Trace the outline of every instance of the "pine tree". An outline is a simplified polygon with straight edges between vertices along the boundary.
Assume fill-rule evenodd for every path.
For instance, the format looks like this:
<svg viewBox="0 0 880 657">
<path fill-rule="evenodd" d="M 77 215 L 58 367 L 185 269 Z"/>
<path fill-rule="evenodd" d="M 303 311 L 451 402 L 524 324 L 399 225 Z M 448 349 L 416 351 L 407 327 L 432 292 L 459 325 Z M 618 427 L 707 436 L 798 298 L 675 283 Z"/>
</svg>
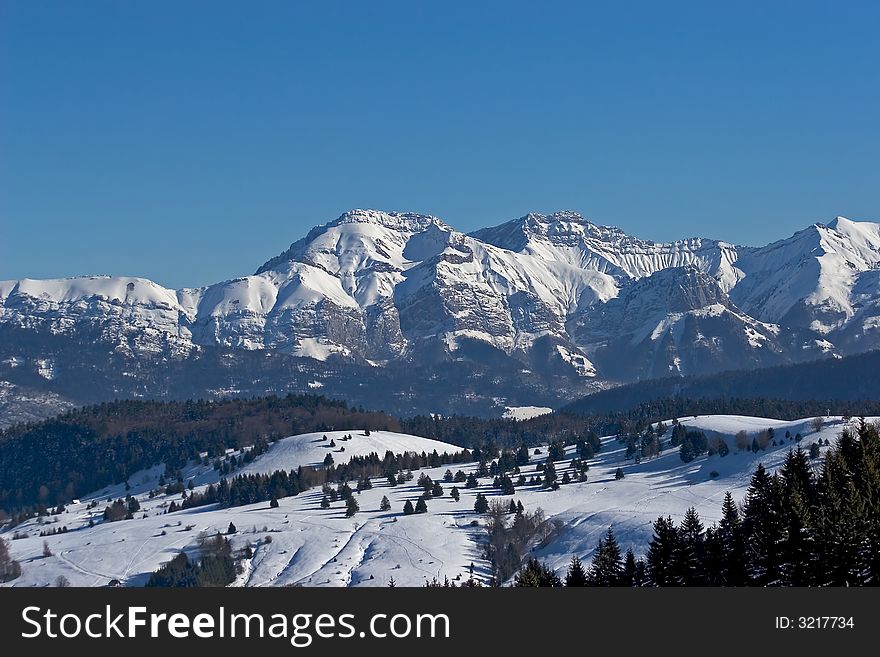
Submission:
<svg viewBox="0 0 880 657">
<path fill-rule="evenodd" d="M 320 504 L 320 508 L 322 509 L 326 509 L 330 508 L 331 503 L 327 495 L 324 495 L 321 500 Z"/>
<path fill-rule="evenodd" d="M 619 586 L 622 582 L 622 565 L 620 549 L 610 526 L 605 537 L 599 541 L 591 566 L 590 579 L 594 586 Z"/>
<path fill-rule="evenodd" d="M 458 488 L 454 486 L 451 491 L 450 494 L 451 498 L 457 503 L 460 499 L 460 492 Z"/>
<path fill-rule="evenodd" d="M 719 523 L 716 535 L 719 546 L 720 567 L 719 584 L 725 586 L 743 586 L 747 583 L 745 547 L 741 520 L 737 506 L 728 490 L 725 496 L 722 506 L 722 517 Z"/>
<path fill-rule="evenodd" d="M 417 502 L 415 508 L 415 513 L 418 514 L 423 513 L 427 513 L 428 509 L 424 497 L 420 497 Z"/>
<path fill-rule="evenodd" d="M 796 491 L 806 503 L 811 504 L 815 502 L 816 490 L 816 485 L 812 470 L 807 455 L 801 447 L 797 446 L 795 450 L 790 449 L 779 472 L 784 484 L 786 495 Z"/>
<path fill-rule="evenodd" d="M 279 506 L 279 502 L 277 498 L 273 495 L 270 501 L 270 508 L 278 508 Z"/>
<path fill-rule="evenodd" d="M 636 559 L 632 549 L 628 549 L 625 556 L 621 580 L 622 586 L 637 587 L 644 585 L 644 562 Z"/>
<path fill-rule="evenodd" d="M 704 539 L 704 527 L 694 507 L 690 507 L 687 511 L 678 531 L 678 553 L 675 558 L 676 577 L 683 586 L 697 586 L 706 584 L 706 578 L 703 571 L 705 558 Z"/>
<path fill-rule="evenodd" d="M 558 576 L 545 564 L 537 561 L 535 558 L 530 558 L 525 566 L 515 575 L 514 582 L 514 586 L 519 587 L 561 587 L 562 583 Z"/>
<path fill-rule="evenodd" d="M 565 587 L 584 587 L 588 585 L 588 581 L 587 574 L 580 560 L 577 556 L 573 556 L 569 566 L 565 580 Z"/>
<path fill-rule="evenodd" d="M 781 507 L 783 492 L 780 479 L 776 476 L 771 477 L 760 463 L 751 479 L 744 506 L 743 531 L 746 548 L 746 565 L 750 582 L 759 586 L 771 586 L 780 584 L 782 580 L 782 544 L 786 536 L 784 511 Z"/>
<path fill-rule="evenodd" d="M 404 505 L 403 510 L 404 515 L 411 515 L 415 513 L 415 511 L 412 502 L 409 500 L 407 500 Z"/>
<path fill-rule="evenodd" d="M 876 495 L 877 489 L 869 483 L 874 477 L 864 476 L 868 460 L 864 460 L 859 456 L 860 448 L 856 439 L 845 430 L 839 438 L 836 453 L 829 455 L 826 459 L 819 485 L 819 497 L 821 505 L 818 513 L 819 559 L 822 569 L 817 579 L 817 585 L 836 586 L 851 586 L 863 584 L 872 574 L 872 565 L 878 557 L 872 553 L 872 546 L 877 544 L 872 538 L 876 531 L 876 512 L 871 514 L 867 493 Z M 872 459 L 874 471 L 880 464 L 880 460 Z M 859 484 L 865 485 L 865 493 L 860 490 Z"/>
<path fill-rule="evenodd" d="M 391 505 L 389 499 L 385 496 L 384 495 L 380 503 L 380 511 L 388 511 L 391 509 Z"/>
<path fill-rule="evenodd" d="M 679 585 L 676 575 L 676 569 L 675 558 L 678 553 L 678 530 L 670 517 L 658 517 L 653 526 L 653 536 L 649 544 L 646 560 L 646 575 L 649 584 L 653 586 L 675 586 Z"/>
<path fill-rule="evenodd" d="M 349 496 L 346 500 L 346 517 L 352 517 L 360 510 L 357 502 L 353 496 Z"/>
<path fill-rule="evenodd" d="M 230 535 L 237 533 L 237 529 L 233 522 L 230 522 L 228 526 L 227 531 L 226 533 Z"/>
<path fill-rule="evenodd" d="M 621 467 L 618 467 L 615 473 L 615 480 L 621 480 L 625 477 L 624 472 Z"/>
<path fill-rule="evenodd" d="M 814 582 L 818 557 L 812 515 L 810 508 L 797 488 L 786 489 L 783 511 L 785 520 L 785 537 L 781 547 L 782 573 L 781 584 L 789 586 L 811 586 Z"/>
<path fill-rule="evenodd" d="M 474 510 L 475 513 L 484 514 L 489 511 L 489 503 L 487 497 L 481 493 L 478 493 L 475 501 Z"/>
</svg>

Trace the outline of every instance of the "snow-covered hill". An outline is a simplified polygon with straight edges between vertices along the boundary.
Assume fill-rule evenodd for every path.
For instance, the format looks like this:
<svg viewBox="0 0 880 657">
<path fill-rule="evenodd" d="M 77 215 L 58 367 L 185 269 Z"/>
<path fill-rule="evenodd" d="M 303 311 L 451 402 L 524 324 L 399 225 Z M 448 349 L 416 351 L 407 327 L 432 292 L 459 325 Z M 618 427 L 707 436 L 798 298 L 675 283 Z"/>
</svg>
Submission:
<svg viewBox="0 0 880 657">
<path fill-rule="evenodd" d="M 281 500 L 278 509 L 263 503 L 225 509 L 210 506 L 164 514 L 170 501 L 180 502 L 180 494 L 149 496 L 161 473 L 159 467 L 130 478 L 131 490 L 142 506 L 135 519 L 109 523 L 98 520 L 108 499 L 126 495 L 122 485 L 95 492 L 42 524 L 32 520 L 2 534 L 10 539 L 15 531 L 20 537 L 11 541 L 12 556 L 21 561 L 23 574 L 9 586 L 50 586 L 61 574 L 76 585 L 101 586 L 116 578 L 126 585 L 143 585 L 150 572 L 182 550 L 194 549 L 198 532 L 225 532 L 232 521 L 238 532 L 231 537 L 235 546 L 251 545 L 256 550 L 235 585 L 386 586 L 392 576 L 399 585 L 420 586 L 433 577 L 466 578 L 473 562 L 477 578 L 488 576 L 480 545 L 485 517 L 472 512 L 476 493 L 510 502 L 491 487 L 492 478 L 482 478 L 477 489 L 460 488 L 462 497 L 457 503 L 449 497 L 452 484 L 443 483 L 444 495 L 428 502 L 428 514 L 404 516 L 401 511 L 405 500 L 415 500 L 421 492 L 414 482 L 391 487 L 381 478 L 373 479 L 374 488 L 355 494 L 361 511 L 347 519 L 341 501 L 321 510 L 318 488 Z M 684 465 L 676 448 L 665 448 L 660 456 L 637 464 L 625 458 L 624 447 L 611 437 L 603 438 L 603 448 L 591 462 L 587 482 L 568 483 L 553 492 L 532 484 L 518 487 L 514 496 L 529 510 L 541 509 L 560 526 L 556 538 L 534 554 L 562 573 L 573 553 L 588 559 L 601 536 L 611 525 L 623 547 L 642 549 L 651 535 L 651 524 L 660 514 L 679 519 L 693 505 L 708 524 L 718 519 L 724 492 L 729 491 L 740 500 L 758 463 L 776 469 L 801 433 L 803 448 L 827 439 L 833 443 L 845 422 L 840 418 L 828 418 L 824 427 L 816 432 L 810 419 L 789 422 L 741 416 L 702 416 L 681 419 L 682 424 L 726 441 L 732 450 L 728 456 L 704 456 Z M 367 436 L 351 431 L 352 440 L 341 441 L 346 432 L 329 432 L 327 442 L 320 433 L 297 436 L 279 441 L 245 468 L 249 472 L 265 472 L 320 461 L 330 439 L 346 447 L 346 455 L 389 451 L 459 451 L 457 447 L 412 436 L 380 432 Z M 737 449 L 735 435 L 741 430 L 751 436 L 772 427 L 777 441 L 758 453 Z M 193 463 L 183 474 L 200 488 L 219 479 L 212 467 Z M 543 448 L 521 472 L 530 478 L 548 451 Z M 571 446 L 565 459 L 556 464 L 559 477 L 570 471 Z M 424 470 L 432 479 L 443 480 L 445 466 Z M 67 526 L 67 533 L 41 538 L 39 532 Z M 453 471 L 474 472 L 476 463 L 448 466 Z M 380 500 L 387 494 L 392 510 L 379 511 Z M 626 477 L 615 481 L 614 472 L 622 466 Z M 43 557 L 43 540 L 54 555 Z M 87 527 L 93 516 L 98 524 Z"/>
<path fill-rule="evenodd" d="M 312 231 L 248 276 L 197 289 L 169 290 L 142 278 L 92 276 L 57 280 L 0 281 L 0 379 L 32 386 L 48 380 L 43 362 L 66 358 L 52 342 L 62 337 L 79 344 L 100 345 L 117 357 L 197 362 L 205 348 L 276 352 L 323 361 L 345 361 L 368 366 L 398 363 L 477 362 L 497 372 L 499 362 L 525 369 L 562 390 L 579 378 L 593 385 L 666 375 L 715 372 L 734 366 L 756 367 L 864 352 L 880 345 L 880 224 L 836 218 L 764 247 L 742 247 L 699 237 L 661 244 L 632 237 L 617 228 L 597 225 L 573 212 L 528 216 L 466 235 L 432 216 L 354 209 Z M 166 392 L 131 364 L 135 394 L 162 395 Z M 1 364 L 14 357 L 22 362 L 16 373 Z M 89 362 L 92 371 L 107 363 Z M 623 362 L 628 349 L 636 356 Z M 260 379 L 253 371 L 245 379 Z"/>
</svg>

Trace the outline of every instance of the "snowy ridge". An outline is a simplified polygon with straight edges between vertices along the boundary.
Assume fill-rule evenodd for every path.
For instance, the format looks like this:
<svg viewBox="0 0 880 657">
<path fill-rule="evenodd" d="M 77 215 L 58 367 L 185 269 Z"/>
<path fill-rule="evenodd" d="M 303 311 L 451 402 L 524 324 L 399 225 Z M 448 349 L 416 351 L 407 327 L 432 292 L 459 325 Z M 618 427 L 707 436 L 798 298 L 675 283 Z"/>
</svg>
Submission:
<svg viewBox="0 0 880 657">
<path fill-rule="evenodd" d="M 880 347 L 880 225 L 838 217 L 827 225 L 817 224 L 763 248 L 741 247 L 701 237 L 661 244 L 629 236 L 619 228 L 598 225 L 569 210 L 548 215 L 534 214 L 465 235 L 430 215 L 354 209 L 312 231 L 251 275 L 198 289 L 169 290 L 143 278 L 95 276 L 41 281 L 28 279 L 0 282 L 0 325 L 51 335 L 70 335 L 109 344 L 118 351 L 184 357 L 207 345 L 249 350 L 270 349 L 321 360 L 338 357 L 376 364 L 440 353 L 453 360 L 465 346 L 479 342 L 528 364 L 606 380 L 628 380 L 661 374 L 714 372 L 743 361 L 760 366 L 831 355 L 846 355 Z M 625 344 L 641 348 L 639 364 L 629 369 L 616 366 Z"/>
</svg>

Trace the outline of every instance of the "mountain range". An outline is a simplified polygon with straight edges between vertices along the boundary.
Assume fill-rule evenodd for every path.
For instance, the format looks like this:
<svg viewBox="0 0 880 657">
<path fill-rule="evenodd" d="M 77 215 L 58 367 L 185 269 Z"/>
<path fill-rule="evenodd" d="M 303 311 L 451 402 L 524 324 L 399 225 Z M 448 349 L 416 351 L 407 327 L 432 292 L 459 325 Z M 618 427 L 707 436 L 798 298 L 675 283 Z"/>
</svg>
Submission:
<svg viewBox="0 0 880 657">
<path fill-rule="evenodd" d="M 250 275 L 204 287 L 170 290 L 142 277 L 100 276 L 0 282 L 0 404 L 7 422 L 48 413 L 33 406 L 39 397 L 52 407 L 126 396 L 157 397 L 206 396 L 309 390 L 364 400 L 396 412 L 450 412 L 480 403 L 481 413 L 508 404 L 541 402 L 551 406 L 596 390 L 643 379 L 757 368 L 862 353 L 880 346 L 880 224 L 836 218 L 765 246 L 748 247 L 700 237 L 662 243 L 632 237 L 616 227 L 598 225 L 573 212 L 533 214 L 465 235 L 437 218 L 423 214 L 352 210 L 310 232 Z"/>
</svg>

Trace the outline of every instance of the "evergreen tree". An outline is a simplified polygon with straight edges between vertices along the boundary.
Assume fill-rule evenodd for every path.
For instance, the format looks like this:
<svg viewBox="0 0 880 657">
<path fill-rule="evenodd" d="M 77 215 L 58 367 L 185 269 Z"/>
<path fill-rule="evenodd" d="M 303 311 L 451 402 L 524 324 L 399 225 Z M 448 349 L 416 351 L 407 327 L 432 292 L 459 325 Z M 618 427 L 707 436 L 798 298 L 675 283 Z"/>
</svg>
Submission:
<svg viewBox="0 0 880 657">
<path fill-rule="evenodd" d="M 349 496 L 346 500 L 346 517 L 352 517 L 360 510 L 357 502 L 353 496 Z"/>
<path fill-rule="evenodd" d="M 624 472 L 621 467 L 618 467 L 615 473 L 615 480 L 621 480 L 625 477 Z"/>
<path fill-rule="evenodd" d="M 644 585 L 645 575 L 645 567 L 644 562 L 640 559 L 636 559 L 632 549 L 628 549 L 624 559 L 623 572 L 622 570 L 621 582 L 622 586 L 639 587 Z"/>
<path fill-rule="evenodd" d="M 569 566 L 565 580 L 565 587 L 584 587 L 588 585 L 587 574 L 580 560 L 577 556 L 573 556 Z"/>
<path fill-rule="evenodd" d="M 539 562 L 534 558 L 530 558 L 525 566 L 515 575 L 514 582 L 514 586 L 519 587 L 561 587 L 562 583 L 559 577 L 546 564 Z"/>
<path fill-rule="evenodd" d="M 324 495 L 321 500 L 320 504 L 320 508 L 322 509 L 326 509 L 330 508 L 331 503 L 327 495 Z"/>
<path fill-rule="evenodd" d="M 718 584 L 725 586 L 744 586 L 747 582 L 745 546 L 741 518 L 736 504 L 729 491 L 725 495 L 722 507 L 722 516 L 715 534 L 719 546 L 718 553 L 720 558 Z"/>
<path fill-rule="evenodd" d="M 676 586 L 680 583 L 676 577 L 677 566 L 674 559 L 678 553 L 678 530 L 670 517 L 658 517 L 653 526 L 653 535 L 648 547 L 646 559 L 646 574 L 648 583 L 653 586 Z"/>
<path fill-rule="evenodd" d="M 460 499 L 460 492 L 458 488 L 454 486 L 451 491 L 450 495 L 452 499 L 457 503 Z"/>
<path fill-rule="evenodd" d="M 389 500 L 387 496 L 383 496 L 381 501 L 380 504 L 380 511 L 388 511 L 391 509 L 391 505 Z"/>
<path fill-rule="evenodd" d="M 591 583 L 595 586 L 618 586 L 622 584 L 623 565 L 621 559 L 621 551 L 610 526 L 605 536 L 599 542 L 591 564 L 590 577 Z"/>
<path fill-rule="evenodd" d="M 524 466 L 528 464 L 530 459 L 529 450 L 527 446 L 523 442 L 520 446 L 516 454 L 516 464 L 519 466 Z"/>
<path fill-rule="evenodd" d="M 786 535 L 784 512 L 781 505 L 783 496 L 782 486 L 778 477 L 769 475 L 763 466 L 759 464 L 751 480 L 744 504 L 743 532 L 746 549 L 746 566 L 750 582 L 759 586 L 768 586 L 779 585 L 782 581 L 782 544 Z"/>
<path fill-rule="evenodd" d="M 704 533 L 704 527 L 694 507 L 690 507 L 687 511 L 678 531 L 678 553 L 674 559 L 676 571 L 675 575 L 680 584 L 686 586 L 697 586 L 706 584 L 706 578 L 703 571 L 705 558 Z"/>
<path fill-rule="evenodd" d="M 486 514 L 489 510 L 489 503 L 487 497 L 481 493 L 478 493 L 475 502 L 474 508 L 474 512 L 480 514 Z"/>
<path fill-rule="evenodd" d="M 420 497 L 417 502 L 415 508 L 415 513 L 419 514 L 420 513 L 427 513 L 428 509 L 424 497 Z"/>
<path fill-rule="evenodd" d="M 785 537 L 781 547 L 782 572 L 781 583 L 788 586 L 811 586 L 814 582 L 818 556 L 811 510 L 797 488 L 786 489 L 785 502 L 783 509 L 785 525 Z"/>
<path fill-rule="evenodd" d="M 785 490 L 787 496 L 796 491 L 805 502 L 809 504 L 815 503 L 816 493 L 816 486 L 812 470 L 805 451 L 798 445 L 794 451 L 790 449 L 780 470 L 780 475 L 783 481 Z"/>
<path fill-rule="evenodd" d="M 407 500 L 404 505 L 403 510 L 404 515 L 411 515 L 415 513 L 415 511 L 412 502 L 409 500 Z"/>
<path fill-rule="evenodd" d="M 270 508 L 278 508 L 279 506 L 279 502 L 277 498 L 278 497 L 272 496 L 271 500 L 270 501 Z"/>
<path fill-rule="evenodd" d="M 227 529 L 227 534 L 230 535 L 237 533 L 237 529 L 233 522 L 230 522 Z"/>
</svg>

